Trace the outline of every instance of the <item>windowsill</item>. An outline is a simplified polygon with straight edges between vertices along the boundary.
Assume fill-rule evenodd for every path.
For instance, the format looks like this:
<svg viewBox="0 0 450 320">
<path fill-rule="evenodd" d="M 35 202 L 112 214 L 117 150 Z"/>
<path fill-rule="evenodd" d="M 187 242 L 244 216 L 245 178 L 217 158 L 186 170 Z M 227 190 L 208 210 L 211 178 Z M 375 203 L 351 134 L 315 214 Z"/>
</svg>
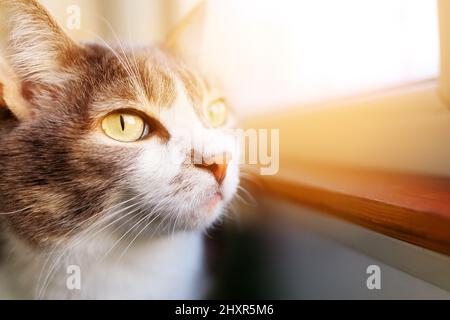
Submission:
<svg viewBox="0 0 450 320">
<path fill-rule="evenodd" d="M 294 165 L 284 165 L 277 176 L 260 176 L 263 186 L 261 191 L 276 197 L 288 199 L 302 205 L 313 207 L 334 215 L 340 218 L 384 234 L 443 254 L 450 255 L 450 178 L 445 178 L 423 175 L 396 173 L 386 171 L 355 169 L 342 167 L 298 163 Z"/>
<path fill-rule="evenodd" d="M 432 80 L 351 100 L 318 104 L 305 111 L 298 109 L 266 115 L 249 117 L 243 121 L 243 128 L 280 129 L 280 173 L 274 176 L 261 176 L 264 186 L 264 192 L 323 210 L 339 217 L 392 237 L 400 239 L 450 256 L 450 149 L 448 143 L 450 132 L 450 111 L 440 96 L 437 81 Z"/>
</svg>

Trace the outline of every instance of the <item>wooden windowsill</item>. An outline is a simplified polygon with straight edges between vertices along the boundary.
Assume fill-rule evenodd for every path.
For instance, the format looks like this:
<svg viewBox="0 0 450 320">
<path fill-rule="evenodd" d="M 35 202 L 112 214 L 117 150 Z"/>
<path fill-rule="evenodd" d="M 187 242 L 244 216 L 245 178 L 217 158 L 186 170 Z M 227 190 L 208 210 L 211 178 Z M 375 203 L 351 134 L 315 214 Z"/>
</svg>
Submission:
<svg viewBox="0 0 450 320">
<path fill-rule="evenodd" d="M 319 209 L 386 235 L 412 243 L 450 256 L 450 149 L 447 144 L 450 133 L 450 115 L 448 107 L 442 99 L 437 81 L 432 80 L 358 98 L 318 103 L 307 108 L 295 108 L 243 119 L 243 128 L 279 129 L 279 151 L 280 173 L 274 176 L 260 176 L 267 193 Z M 308 163 L 325 163 L 334 165 L 312 165 L 298 159 L 308 159 Z M 355 168 L 378 168 L 364 170 Z M 410 174 L 398 172 L 416 172 Z"/>
<path fill-rule="evenodd" d="M 283 164 L 279 174 L 275 176 L 261 176 L 263 186 L 262 190 L 270 195 L 291 200 L 300 204 L 317 208 L 341 218 L 384 234 L 443 254 L 450 255 L 450 178 L 445 178 L 422 175 L 407 174 L 320 165 L 297 164 L 291 166 Z"/>
</svg>

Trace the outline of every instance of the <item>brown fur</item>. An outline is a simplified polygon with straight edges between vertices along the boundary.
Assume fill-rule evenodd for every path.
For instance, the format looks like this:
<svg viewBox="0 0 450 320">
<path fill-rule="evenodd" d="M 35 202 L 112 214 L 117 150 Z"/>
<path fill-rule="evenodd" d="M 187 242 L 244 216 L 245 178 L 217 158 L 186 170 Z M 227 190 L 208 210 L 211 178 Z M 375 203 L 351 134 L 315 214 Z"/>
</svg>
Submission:
<svg viewBox="0 0 450 320">
<path fill-rule="evenodd" d="M 0 109 L 1 107 L 5 108 L 6 106 L 6 102 L 4 101 L 3 94 L 3 86 L 0 82 Z"/>
</svg>

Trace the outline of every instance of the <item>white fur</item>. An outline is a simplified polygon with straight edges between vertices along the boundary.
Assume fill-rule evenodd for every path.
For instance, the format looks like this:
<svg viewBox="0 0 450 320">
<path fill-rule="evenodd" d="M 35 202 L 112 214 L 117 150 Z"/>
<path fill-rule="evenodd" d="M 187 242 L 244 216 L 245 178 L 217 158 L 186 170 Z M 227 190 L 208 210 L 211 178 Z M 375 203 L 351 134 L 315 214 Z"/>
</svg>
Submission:
<svg viewBox="0 0 450 320">
<path fill-rule="evenodd" d="M 125 257 L 119 261 L 117 255 L 110 255 L 103 259 L 106 245 L 112 240 L 103 235 L 93 243 L 70 250 L 60 259 L 60 252 L 52 252 L 51 259 L 47 260 L 47 252 L 36 251 L 11 235 L 8 238 L 10 251 L 7 263 L 0 267 L 0 298 L 7 299 L 27 298 L 32 299 L 194 299 L 201 298 L 205 293 L 206 285 L 202 259 L 203 254 L 202 237 L 199 232 L 186 232 L 163 238 L 137 242 L 128 251 Z M 81 270 L 81 290 L 69 290 L 66 285 L 66 281 L 69 276 L 66 269 L 70 265 L 78 265 Z M 45 281 L 50 269 L 52 270 L 47 284 Z M 49 268 L 57 261 L 54 269 Z"/>
</svg>

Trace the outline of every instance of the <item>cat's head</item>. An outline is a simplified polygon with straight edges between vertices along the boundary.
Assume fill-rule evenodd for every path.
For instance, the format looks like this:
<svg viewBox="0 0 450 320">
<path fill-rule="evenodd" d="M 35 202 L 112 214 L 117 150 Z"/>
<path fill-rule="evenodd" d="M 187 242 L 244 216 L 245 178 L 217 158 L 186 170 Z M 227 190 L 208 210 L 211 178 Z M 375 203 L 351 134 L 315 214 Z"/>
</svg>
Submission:
<svg viewBox="0 0 450 320">
<path fill-rule="evenodd" d="M 233 196 L 239 183 L 238 154 L 235 137 L 229 129 L 234 125 L 223 99 L 204 78 L 164 50 L 156 48 L 139 49 L 113 48 L 105 43 L 79 44 L 69 38 L 41 5 L 32 0 L 2 0 L 9 18 L 8 41 L 4 57 L 7 63 L 2 72 L 3 95 L 9 110 L 3 109 L 0 136 L 0 209 L 8 227 L 20 237 L 37 244 L 50 244 L 98 225 L 123 233 L 131 229 L 142 234 L 204 228 L 215 221 Z"/>
</svg>

